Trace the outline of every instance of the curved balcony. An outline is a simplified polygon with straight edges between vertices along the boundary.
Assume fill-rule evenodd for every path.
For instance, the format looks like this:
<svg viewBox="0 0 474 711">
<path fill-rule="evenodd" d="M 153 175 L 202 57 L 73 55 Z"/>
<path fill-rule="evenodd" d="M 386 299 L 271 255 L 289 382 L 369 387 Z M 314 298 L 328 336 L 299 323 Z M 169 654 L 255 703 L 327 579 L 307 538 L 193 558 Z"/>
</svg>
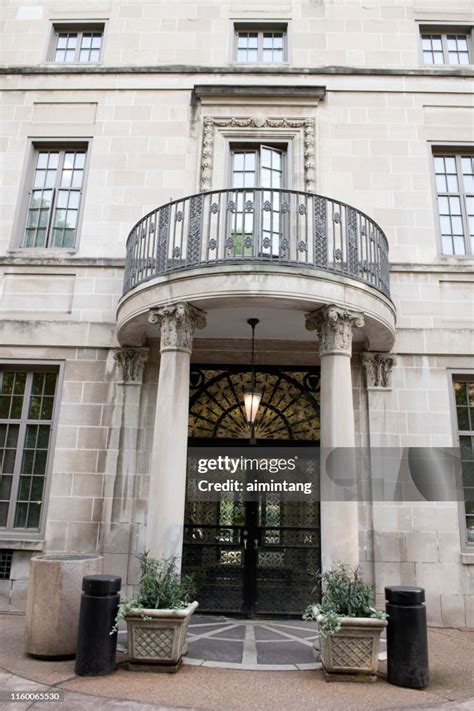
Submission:
<svg viewBox="0 0 474 711">
<path fill-rule="evenodd" d="M 307 268 L 353 279 L 370 286 L 389 297 L 388 242 L 381 228 L 369 217 L 355 208 L 342 202 L 311 193 L 284 189 L 243 188 L 206 192 L 173 201 L 150 212 L 134 226 L 127 240 L 124 294 L 147 281 L 166 275 L 189 270 L 242 264 L 253 265 L 271 264 L 292 268 Z"/>
</svg>

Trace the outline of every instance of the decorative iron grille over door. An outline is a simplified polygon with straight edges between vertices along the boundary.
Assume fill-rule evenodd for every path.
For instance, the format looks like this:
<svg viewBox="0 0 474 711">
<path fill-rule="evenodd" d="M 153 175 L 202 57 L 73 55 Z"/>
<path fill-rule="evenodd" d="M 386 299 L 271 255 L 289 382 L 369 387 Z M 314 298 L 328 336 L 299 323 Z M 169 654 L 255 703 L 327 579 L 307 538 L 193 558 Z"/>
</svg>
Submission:
<svg viewBox="0 0 474 711">
<path fill-rule="evenodd" d="M 316 571 L 320 566 L 320 519 L 319 502 L 313 498 L 306 502 L 286 501 L 278 494 L 261 494 L 258 501 L 244 501 L 240 493 L 223 494 L 220 501 L 187 501 L 183 553 L 183 571 L 194 575 L 198 586 L 198 597 L 202 611 L 248 615 L 301 615 L 312 596 L 313 582 L 308 571 Z M 319 446 L 319 368 L 291 368 L 269 367 L 257 369 L 257 386 L 263 394 L 255 426 L 257 445 L 278 445 Z M 193 446 L 231 445 L 248 445 L 250 433 L 243 406 L 243 392 L 250 384 L 251 372 L 245 367 L 201 367 L 191 371 L 191 388 L 189 430 L 190 442 Z M 317 484 L 319 479 L 317 468 L 311 459 L 304 464 L 311 468 L 311 476 Z M 188 479 L 196 474 L 196 460 L 188 457 Z"/>
</svg>

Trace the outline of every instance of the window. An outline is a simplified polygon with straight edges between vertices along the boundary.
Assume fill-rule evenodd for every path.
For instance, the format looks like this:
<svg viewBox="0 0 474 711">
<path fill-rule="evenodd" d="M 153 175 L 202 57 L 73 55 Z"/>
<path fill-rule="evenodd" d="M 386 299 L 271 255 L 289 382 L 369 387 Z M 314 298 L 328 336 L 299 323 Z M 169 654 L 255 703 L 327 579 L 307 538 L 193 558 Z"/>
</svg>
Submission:
<svg viewBox="0 0 474 711">
<path fill-rule="evenodd" d="M 38 529 L 44 500 L 48 458 L 52 432 L 54 407 L 58 378 L 58 370 L 43 366 L 41 370 L 29 370 L 18 367 L 3 367 L 0 371 L 0 527 L 11 529 Z"/>
<path fill-rule="evenodd" d="M 281 63 L 287 61 L 287 25 L 276 25 L 260 26 L 245 24 L 235 25 L 235 44 L 234 61 L 241 63 Z"/>
<path fill-rule="evenodd" d="M 466 65 L 470 64 L 470 50 L 471 29 L 460 27 L 442 28 L 434 26 L 435 27 L 424 27 L 420 28 L 423 59 L 424 64 L 437 65 L 441 65 L 445 64 L 454 65 Z"/>
<path fill-rule="evenodd" d="M 236 145 L 231 147 L 231 187 L 239 190 L 235 194 L 235 216 L 232 231 L 238 250 L 245 256 L 253 255 L 254 243 L 254 234 L 261 233 L 261 242 L 258 249 L 260 255 L 274 256 L 279 255 L 281 231 L 281 189 L 285 187 L 284 173 L 286 152 L 282 146 L 255 145 Z M 256 215 L 260 215 L 260 225 L 255 225 Z M 264 188 L 259 191 L 252 192 L 252 188 Z"/>
<path fill-rule="evenodd" d="M 22 245 L 25 248 L 75 248 L 84 177 L 86 151 L 85 147 L 45 148 L 35 150 L 35 164 L 29 196 L 29 203 Z"/>
<path fill-rule="evenodd" d="M 455 376 L 454 385 L 457 421 L 457 426 L 461 456 L 467 532 L 467 539 L 469 543 L 474 543 L 474 380 L 460 376 Z"/>
<path fill-rule="evenodd" d="M 53 27 L 53 40 L 49 55 L 49 60 L 58 63 L 99 63 L 101 59 L 104 29 L 104 23 L 84 24 L 55 24 Z"/>
<path fill-rule="evenodd" d="M 434 154 L 434 166 L 442 247 L 442 254 L 447 255 L 474 255 L 474 155 L 467 152 L 455 153 L 442 152 Z"/>
<path fill-rule="evenodd" d="M 10 579 L 11 566 L 12 564 L 13 551 L 1 549 L 0 552 L 0 580 L 6 580 Z"/>
</svg>

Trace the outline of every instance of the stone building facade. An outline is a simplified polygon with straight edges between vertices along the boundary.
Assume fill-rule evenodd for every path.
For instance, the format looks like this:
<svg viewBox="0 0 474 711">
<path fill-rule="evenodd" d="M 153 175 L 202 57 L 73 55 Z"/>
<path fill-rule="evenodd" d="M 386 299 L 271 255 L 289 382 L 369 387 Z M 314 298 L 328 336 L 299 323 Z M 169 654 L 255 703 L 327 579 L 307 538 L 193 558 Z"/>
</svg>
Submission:
<svg viewBox="0 0 474 711">
<path fill-rule="evenodd" d="M 318 439 L 323 447 L 462 447 L 465 501 L 325 503 L 320 508 L 322 566 L 341 559 L 360 564 L 382 601 L 386 583 L 425 586 L 431 624 L 474 627 L 474 302 L 472 40 L 474 17 L 470 0 L 280 0 L 176 0 L 96 0 L 92 2 L 5 0 L 2 4 L 2 193 L 0 263 L 0 321 L 2 486 L 0 490 L 1 611 L 23 611 L 30 557 L 36 553 L 102 553 L 105 571 L 121 575 L 126 586 L 136 583 L 136 553 L 148 547 L 155 553 L 180 553 L 183 537 L 189 419 L 190 367 L 200 377 L 228 368 L 247 383 L 250 360 L 248 317 L 259 318 L 256 348 L 258 368 L 317 372 L 320 376 Z"/>
</svg>

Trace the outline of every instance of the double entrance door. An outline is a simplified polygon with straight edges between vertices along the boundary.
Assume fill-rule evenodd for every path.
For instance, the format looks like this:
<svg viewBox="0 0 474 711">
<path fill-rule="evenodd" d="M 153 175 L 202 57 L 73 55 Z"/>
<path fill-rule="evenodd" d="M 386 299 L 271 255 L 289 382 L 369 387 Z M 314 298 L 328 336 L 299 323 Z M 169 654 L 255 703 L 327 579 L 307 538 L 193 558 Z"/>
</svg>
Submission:
<svg viewBox="0 0 474 711">
<path fill-rule="evenodd" d="M 284 493 L 262 493 L 250 500 L 241 493 L 229 492 L 206 500 L 194 495 L 200 478 L 197 462 L 201 456 L 212 457 L 219 447 L 226 455 L 231 449 L 245 456 L 268 456 L 269 448 L 279 448 L 287 458 L 297 454 L 296 447 L 317 448 L 319 440 L 319 368 L 270 366 L 256 368 L 256 384 L 262 395 L 255 423 L 256 446 L 249 447 L 250 430 L 246 419 L 243 396 L 253 382 L 249 366 L 219 365 L 198 365 L 191 369 L 188 466 L 188 490 L 186 502 L 182 569 L 195 577 L 201 611 L 249 616 L 262 615 L 300 615 L 313 598 L 314 574 L 320 567 L 320 508 L 318 495 L 292 500 Z M 308 456 L 308 476 L 317 485 L 319 478 L 317 468 Z"/>
<path fill-rule="evenodd" d="M 249 616 L 264 615 L 300 615 L 312 598 L 313 579 L 311 573 L 319 569 L 320 545 L 319 507 L 318 502 L 282 502 L 277 494 L 262 495 L 259 501 L 243 501 L 236 497 L 223 498 L 220 502 L 188 502 L 184 537 L 183 558 L 183 572 L 193 574 L 196 580 L 201 611 Z"/>
</svg>

